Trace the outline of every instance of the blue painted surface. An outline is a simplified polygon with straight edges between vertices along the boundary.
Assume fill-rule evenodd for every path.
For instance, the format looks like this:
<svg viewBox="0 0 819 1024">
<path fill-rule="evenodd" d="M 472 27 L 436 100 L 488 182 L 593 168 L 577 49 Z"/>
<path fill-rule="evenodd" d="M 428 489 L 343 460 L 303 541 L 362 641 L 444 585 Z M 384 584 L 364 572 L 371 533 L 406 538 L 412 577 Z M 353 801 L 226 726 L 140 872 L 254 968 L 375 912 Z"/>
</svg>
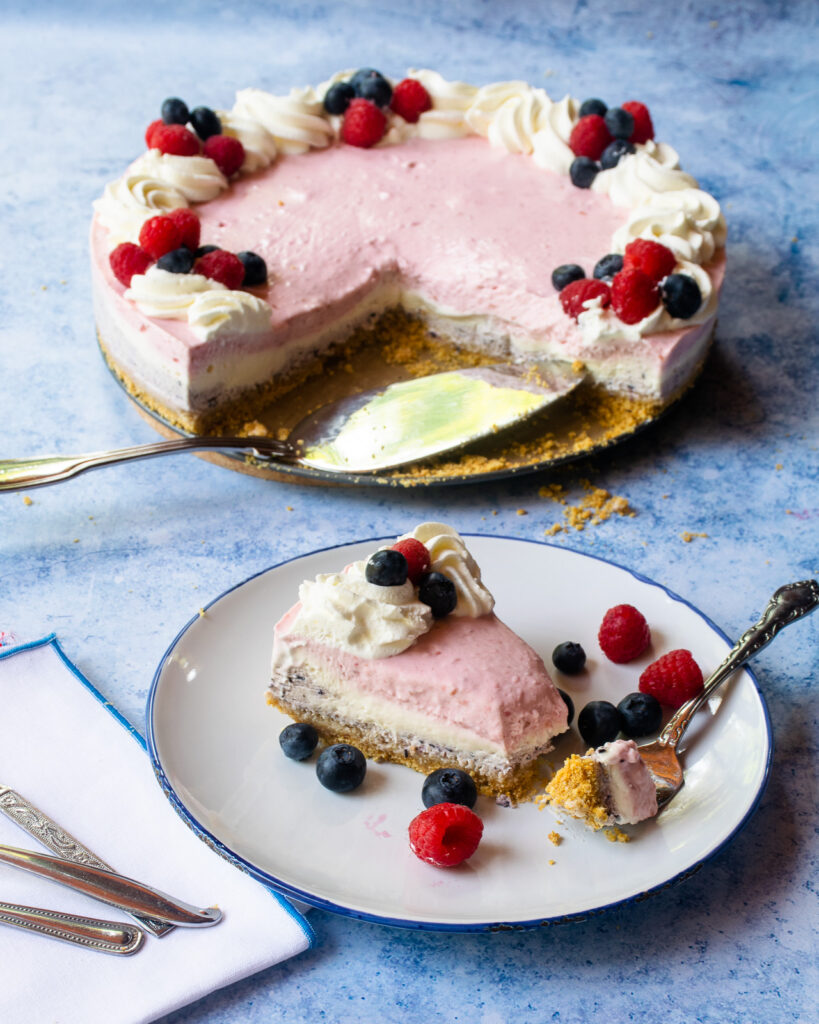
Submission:
<svg viewBox="0 0 819 1024">
<path fill-rule="evenodd" d="M 550 94 L 648 102 L 659 134 L 679 150 L 683 165 L 720 198 L 728 218 L 730 270 L 721 311 L 718 347 L 694 393 L 657 427 L 607 456 L 547 475 L 456 489 L 387 493 L 266 483 L 183 456 L 109 469 L 66 484 L 0 500 L 0 630 L 24 642 L 54 630 L 72 662 L 142 730 L 147 689 L 160 656 L 183 623 L 214 595 L 270 564 L 329 544 L 399 532 L 420 519 L 445 518 L 465 531 L 539 538 L 563 510 L 537 493 L 544 483 L 561 482 L 573 503 L 583 496 L 582 478 L 627 498 L 637 514 L 557 536 L 557 543 L 610 558 L 661 581 L 699 607 L 730 636 L 745 630 L 777 585 L 818 572 L 816 325 L 819 321 L 817 7 L 810 3 L 677 4 L 472 2 L 289 4 L 144 3 L 126 8 L 104 3 L 6 3 L 2 8 L 3 187 L 0 191 L 3 267 L 0 279 L 0 389 L 5 455 L 89 450 L 148 441 L 155 436 L 112 384 L 94 343 L 86 249 L 91 202 L 141 148 L 143 131 L 168 93 L 220 107 L 246 84 L 279 90 L 320 79 L 339 68 L 368 64 L 397 75 L 409 66 L 429 66 L 476 83 L 515 76 L 546 87 Z M 616 1021 L 812 1023 L 817 1017 L 815 792 L 817 620 L 799 624 L 756 659 L 755 672 L 771 710 L 777 744 L 772 779 L 758 812 L 743 833 L 701 873 L 639 905 L 537 932 L 458 936 L 408 933 L 312 911 L 318 948 L 172 1015 L 167 1023 L 297 1021 L 586 1021 L 597 1011 Z M 708 534 L 684 543 L 683 532 Z"/>
</svg>

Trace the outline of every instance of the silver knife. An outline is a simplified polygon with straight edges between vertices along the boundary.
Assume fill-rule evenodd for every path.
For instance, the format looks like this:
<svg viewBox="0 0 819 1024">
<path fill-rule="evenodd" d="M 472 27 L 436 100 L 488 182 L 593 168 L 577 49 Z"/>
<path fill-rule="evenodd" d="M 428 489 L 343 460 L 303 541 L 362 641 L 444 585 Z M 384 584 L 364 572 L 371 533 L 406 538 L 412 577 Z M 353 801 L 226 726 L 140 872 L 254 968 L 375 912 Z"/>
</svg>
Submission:
<svg viewBox="0 0 819 1024">
<path fill-rule="evenodd" d="M 197 908 L 135 880 L 107 870 L 73 863 L 64 859 L 0 844 L 0 862 L 28 871 L 68 887 L 85 895 L 132 914 L 143 915 L 184 927 L 209 926 L 218 923 L 222 916 L 218 908 Z"/>
<path fill-rule="evenodd" d="M 73 836 L 43 812 L 10 787 L 0 784 L 0 811 L 57 856 L 74 863 L 109 871 L 113 871 L 112 867 L 83 845 Z M 156 937 L 162 937 L 174 929 L 174 924 L 137 914 L 132 916 L 138 923 Z"/>
</svg>

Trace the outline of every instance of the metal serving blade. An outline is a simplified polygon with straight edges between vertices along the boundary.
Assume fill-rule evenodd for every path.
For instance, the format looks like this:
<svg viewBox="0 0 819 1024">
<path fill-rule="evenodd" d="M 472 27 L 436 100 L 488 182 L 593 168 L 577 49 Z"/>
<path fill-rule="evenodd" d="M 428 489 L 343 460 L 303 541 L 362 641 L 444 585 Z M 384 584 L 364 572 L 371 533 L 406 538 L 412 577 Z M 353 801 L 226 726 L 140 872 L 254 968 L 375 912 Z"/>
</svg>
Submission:
<svg viewBox="0 0 819 1024">
<path fill-rule="evenodd" d="M 575 389 L 584 377 L 568 365 L 518 366 L 504 364 L 451 371 L 400 382 L 321 408 L 298 423 L 288 439 L 296 444 L 302 464 L 330 472 L 369 473 L 404 465 L 452 451 L 530 418 Z"/>
<path fill-rule="evenodd" d="M 115 869 L 93 853 L 47 815 L 10 787 L 0 784 L 0 811 L 58 857 L 71 862 L 110 871 Z M 133 915 L 134 920 L 156 937 L 162 937 L 176 926 L 169 923 L 141 915 Z"/>
</svg>

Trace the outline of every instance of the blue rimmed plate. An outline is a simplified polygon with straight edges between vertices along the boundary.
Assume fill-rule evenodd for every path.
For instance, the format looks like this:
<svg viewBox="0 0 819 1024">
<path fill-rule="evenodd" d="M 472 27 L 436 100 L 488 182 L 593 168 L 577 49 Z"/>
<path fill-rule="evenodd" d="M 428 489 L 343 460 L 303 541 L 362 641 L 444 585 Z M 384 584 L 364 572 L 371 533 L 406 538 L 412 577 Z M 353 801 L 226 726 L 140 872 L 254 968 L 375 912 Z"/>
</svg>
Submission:
<svg viewBox="0 0 819 1024">
<path fill-rule="evenodd" d="M 158 780 L 180 814 L 205 841 L 280 892 L 316 906 L 361 919 L 412 928 L 467 931 L 530 926 L 580 917 L 641 896 L 686 876 L 737 834 L 753 812 L 766 785 L 772 754 L 771 727 L 764 701 L 749 671 L 739 672 L 722 695 L 718 715 L 703 710 L 685 738 L 686 787 L 659 819 L 631 828 L 632 843 L 613 843 L 573 822 L 528 803 L 510 810 L 481 797 L 476 808 L 486 827 L 478 853 L 458 869 L 438 870 L 419 861 L 409 850 L 406 826 L 421 809 L 421 776 L 406 767 L 369 762 L 365 783 L 352 794 L 336 795 L 319 786 L 313 761 L 291 762 L 279 751 L 278 732 L 290 720 L 265 704 L 273 625 L 294 601 L 301 581 L 367 556 L 381 543 L 374 539 L 315 552 L 270 568 L 220 595 L 183 627 L 161 661 L 150 689 L 147 720 L 148 746 Z M 578 709 L 591 699 L 617 700 L 636 689 L 640 670 L 662 652 L 683 646 L 691 650 L 706 674 L 722 660 L 731 644 L 700 611 L 662 586 L 611 562 L 551 545 L 508 538 L 469 535 L 467 541 L 496 600 L 496 612 L 550 663 L 550 652 L 567 638 L 581 642 L 588 653 L 587 671 L 579 677 L 555 677 L 556 684 L 571 694 Z M 600 653 L 595 636 L 605 609 L 622 602 L 640 607 L 652 627 L 652 648 L 630 665 L 614 665 Z M 583 746 L 574 729 L 555 747 L 554 763 Z M 553 829 L 563 837 L 558 847 L 547 839 Z"/>
</svg>

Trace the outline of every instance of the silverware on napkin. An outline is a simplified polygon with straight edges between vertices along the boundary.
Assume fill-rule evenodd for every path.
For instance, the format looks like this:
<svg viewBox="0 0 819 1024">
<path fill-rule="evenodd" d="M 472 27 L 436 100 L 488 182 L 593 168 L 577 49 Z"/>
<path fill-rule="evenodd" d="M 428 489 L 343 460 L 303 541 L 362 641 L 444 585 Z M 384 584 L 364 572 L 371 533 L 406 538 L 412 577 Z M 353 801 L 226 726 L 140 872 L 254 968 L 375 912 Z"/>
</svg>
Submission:
<svg viewBox="0 0 819 1024">
<path fill-rule="evenodd" d="M 122 923 L 95 919 L 66 913 L 0 902 L 0 923 L 80 946 L 95 951 L 119 955 L 130 955 L 138 951 L 144 943 L 144 933 L 140 928 Z"/>
</svg>

